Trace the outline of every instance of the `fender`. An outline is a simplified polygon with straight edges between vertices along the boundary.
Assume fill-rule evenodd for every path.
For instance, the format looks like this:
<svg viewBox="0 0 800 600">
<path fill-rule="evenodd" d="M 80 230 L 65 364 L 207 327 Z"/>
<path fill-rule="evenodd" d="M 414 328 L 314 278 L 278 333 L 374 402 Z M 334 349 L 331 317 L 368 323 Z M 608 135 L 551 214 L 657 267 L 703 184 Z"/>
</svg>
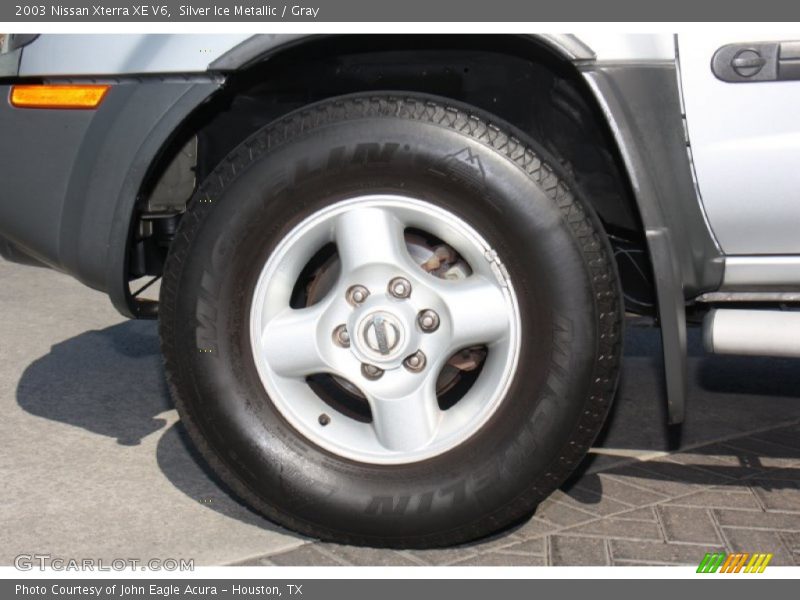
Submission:
<svg viewBox="0 0 800 600">
<path fill-rule="evenodd" d="M 143 181 L 156 158 L 188 115 L 220 87 L 222 81 L 204 76 L 200 78 L 163 79 L 154 77 L 144 82 L 125 82 L 112 86 L 103 103 L 96 111 L 77 111 L 65 115 L 47 111 L 19 111 L 4 103 L 0 107 L 0 126 L 8 138 L 18 141 L 0 148 L 0 178 L 7 182 L 4 197 L 8 199 L 0 204 L 0 249 L 9 259 L 19 254 L 69 274 L 91 287 L 108 293 L 115 307 L 125 316 L 138 317 L 128 292 L 127 271 L 127 252 L 134 205 Z M 8 94 L 8 86 L 0 86 L 0 93 Z M 37 167 L 45 162 L 50 167 L 44 171 Z M 13 178 L 2 173 L 17 173 Z"/>
<path fill-rule="evenodd" d="M 629 177 L 645 231 L 655 282 L 665 370 L 668 423 L 677 424 L 684 420 L 687 389 L 685 301 L 707 291 L 719 289 L 723 279 L 724 258 L 708 226 L 694 185 L 684 132 L 677 70 L 674 61 L 640 65 L 588 65 L 581 69 L 611 128 Z"/>
</svg>

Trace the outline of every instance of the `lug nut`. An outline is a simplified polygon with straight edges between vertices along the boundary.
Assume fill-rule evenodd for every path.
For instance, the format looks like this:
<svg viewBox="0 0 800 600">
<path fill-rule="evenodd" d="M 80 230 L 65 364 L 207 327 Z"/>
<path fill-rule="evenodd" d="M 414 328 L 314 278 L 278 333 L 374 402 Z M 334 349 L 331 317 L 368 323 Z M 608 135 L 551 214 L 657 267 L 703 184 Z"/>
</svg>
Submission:
<svg viewBox="0 0 800 600">
<path fill-rule="evenodd" d="M 350 336 L 344 324 L 342 324 L 335 328 L 333 335 L 334 342 L 338 345 L 344 348 L 348 348 L 350 345 Z"/>
<path fill-rule="evenodd" d="M 361 369 L 362 375 L 366 378 L 372 380 L 377 380 L 383 375 L 384 371 L 378 367 L 374 365 L 363 363 Z"/>
<path fill-rule="evenodd" d="M 346 296 L 347 300 L 351 305 L 355 306 L 359 305 L 365 301 L 370 294 L 369 290 L 365 287 L 361 285 L 352 285 L 347 291 Z"/>
<path fill-rule="evenodd" d="M 430 333 L 438 329 L 440 323 L 440 319 L 437 313 L 431 309 L 421 310 L 418 316 L 418 323 L 423 332 Z"/>
<path fill-rule="evenodd" d="M 425 367 L 426 363 L 426 357 L 422 351 L 417 351 L 417 352 L 407 357 L 404 361 L 404 365 L 407 370 L 414 372 L 418 372 L 422 371 Z"/>
<path fill-rule="evenodd" d="M 397 277 L 389 281 L 388 290 L 391 295 L 397 298 L 404 299 L 410 297 L 412 289 L 410 282 L 406 279 L 401 277 Z"/>
<path fill-rule="evenodd" d="M 318 420 L 319 424 L 323 426 L 327 426 L 330 422 L 330 417 L 326 414 L 324 413 L 319 415 Z"/>
</svg>

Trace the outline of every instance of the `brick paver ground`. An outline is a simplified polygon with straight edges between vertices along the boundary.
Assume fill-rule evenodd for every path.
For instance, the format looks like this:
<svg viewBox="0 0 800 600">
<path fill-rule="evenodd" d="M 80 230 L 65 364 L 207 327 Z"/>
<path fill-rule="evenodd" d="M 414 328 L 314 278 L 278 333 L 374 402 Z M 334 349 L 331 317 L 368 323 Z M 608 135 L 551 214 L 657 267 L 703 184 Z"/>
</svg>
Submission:
<svg viewBox="0 0 800 600">
<path fill-rule="evenodd" d="M 628 320 L 620 391 L 604 435 L 582 475 L 543 504 L 527 522 L 486 541 L 442 550 L 397 552 L 322 544 L 281 528 L 247 509 L 220 486 L 187 442 L 165 387 L 156 323 L 124 321 L 105 297 L 58 273 L 0 262 L 0 393 L 2 451 L 0 455 L 0 565 L 10 565 L 18 554 L 32 552 L 64 557 L 119 558 L 191 557 L 197 564 L 382 565 L 697 564 L 707 550 L 774 552 L 773 564 L 797 564 L 800 547 L 800 367 L 799 359 L 709 356 L 703 353 L 699 329 L 689 329 L 687 418 L 679 439 L 665 430 L 661 347 L 657 329 Z M 669 452 L 679 440 L 681 452 Z"/>
<path fill-rule="evenodd" d="M 526 523 L 485 541 L 447 549 L 422 551 L 380 550 L 314 542 L 286 552 L 268 554 L 238 564 L 272 565 L 697 565 L 707 551 L 773 552 L 772 565 L 800 565 L 800 424 L 796 423 L 645 460 L 632 460 L 584 475 L 546 500 Z"/>
</svg>

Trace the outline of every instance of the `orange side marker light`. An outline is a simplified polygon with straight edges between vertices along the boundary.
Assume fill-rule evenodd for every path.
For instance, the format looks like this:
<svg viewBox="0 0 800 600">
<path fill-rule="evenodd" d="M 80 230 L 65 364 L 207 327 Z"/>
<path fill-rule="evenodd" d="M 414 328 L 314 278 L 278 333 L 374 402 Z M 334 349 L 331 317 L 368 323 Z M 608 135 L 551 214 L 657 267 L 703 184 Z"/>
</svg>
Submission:
<svg viewBox="0 0 800 600">
<path fill-rule="evenodd" d="M 55 109 L 96 109 L 103 100 L 111 86 L 107 85 L 82 85 L 64 84 L 62 85 L 16 85 L 12 86 L 9 99 L 11 105 L 18 108 Z"/>
</svg>

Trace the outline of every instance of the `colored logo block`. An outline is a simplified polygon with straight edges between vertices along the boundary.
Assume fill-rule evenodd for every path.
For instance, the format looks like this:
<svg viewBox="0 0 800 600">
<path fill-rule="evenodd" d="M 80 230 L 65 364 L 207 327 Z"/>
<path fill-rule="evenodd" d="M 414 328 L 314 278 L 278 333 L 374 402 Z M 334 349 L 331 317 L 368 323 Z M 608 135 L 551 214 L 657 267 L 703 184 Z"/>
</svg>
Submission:
<svg viewBox="0 0 800 600">
<path fill-rule="evenodd" d="M 737 553 L 727 554 L 723 552 L 706 553 L 699 565 L 696 572 L 701 573 L 763 573 L 769 563 L 773 557 L 773 553 Z"/>
</svg>

